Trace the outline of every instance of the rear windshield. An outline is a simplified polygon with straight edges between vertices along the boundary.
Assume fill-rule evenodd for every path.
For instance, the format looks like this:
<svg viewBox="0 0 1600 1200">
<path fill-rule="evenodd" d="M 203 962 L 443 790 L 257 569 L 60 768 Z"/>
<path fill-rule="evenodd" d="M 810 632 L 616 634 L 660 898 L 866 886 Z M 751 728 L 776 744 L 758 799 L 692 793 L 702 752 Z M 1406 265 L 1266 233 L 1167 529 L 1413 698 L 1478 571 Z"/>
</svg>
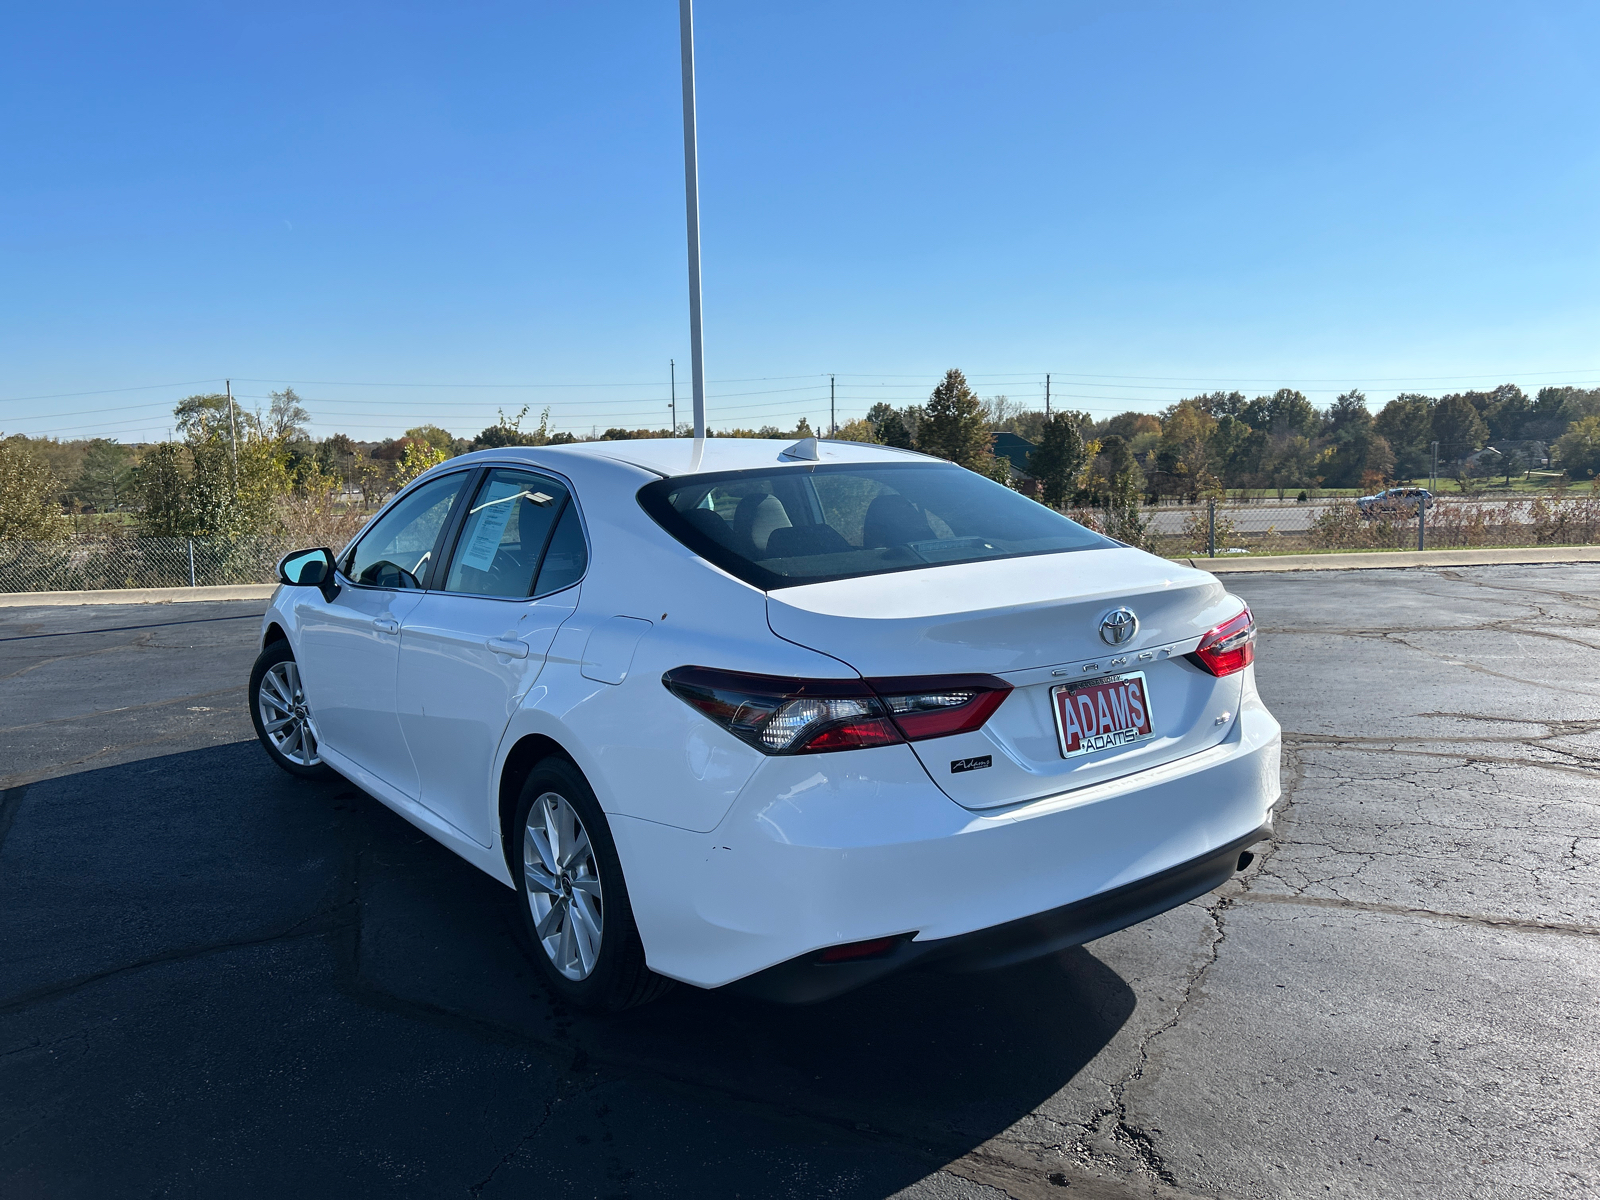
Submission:
<svg viewBox="0 0 1600 1200">
<path fill-rule="evenodd" d="M 647 484 L 639 493 L 640 504 L 666 531 L 696 553 L 763 590 L 956 563 L 1110 547 L 1118 545 L 1038 503 L 970 471 L 949 464 L 915 463 L 833 464 L 710 474 Z"/>
</svg>

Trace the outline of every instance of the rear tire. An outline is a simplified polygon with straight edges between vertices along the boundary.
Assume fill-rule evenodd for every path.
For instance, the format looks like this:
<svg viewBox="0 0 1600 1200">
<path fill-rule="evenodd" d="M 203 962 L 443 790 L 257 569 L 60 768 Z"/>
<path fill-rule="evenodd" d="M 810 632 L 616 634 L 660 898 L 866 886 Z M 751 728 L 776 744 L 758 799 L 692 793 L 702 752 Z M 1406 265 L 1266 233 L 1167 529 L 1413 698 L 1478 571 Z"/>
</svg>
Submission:
<svg viewBox="0 0 1600 1200">
<path fill-rule="evenodd" d="M 287 640 L 279 640 L 268 645 L 257 658 L 251 673 L 247 694 L 251 718 L 259 740 L 275 764 L 290 774 L 303 778 L 329 779 L 333 773 L 320 757 L 320 742 L 314 718 L 306 701 L 293 651 Z"/>
<path fill-rule="evenodd" d="M 615 1012 L 653 1000 L 669 989 L 672 981 L 649 971 L 636 927 L 621 866 L 606 819 L 583 774 L 567 760 L 551 756 L 535 766 L 521 790 L 511 831 L 513 843 L 509 848 L 528 954 L 550 990 L 566 1004 L 589 1011 Z"/>
</svg>

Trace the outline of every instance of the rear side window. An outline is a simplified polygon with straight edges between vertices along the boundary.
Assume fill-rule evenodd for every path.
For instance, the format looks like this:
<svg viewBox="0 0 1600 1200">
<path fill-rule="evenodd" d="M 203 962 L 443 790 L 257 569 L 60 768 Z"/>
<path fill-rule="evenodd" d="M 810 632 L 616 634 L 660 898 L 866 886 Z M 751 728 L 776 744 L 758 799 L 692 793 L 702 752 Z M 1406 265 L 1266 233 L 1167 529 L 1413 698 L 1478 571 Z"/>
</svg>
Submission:
<svg viewBox="0 0 1600 1200">
<path fill-rule="evenodd" d="M 553 478 L 513 469 L 496 468 L 487 472 L 473 497 L 456 540 L 444 586 L 445 591 L 504 598 L 523 598 L 557 589 L 543 585 L 542 576 L 560 577 L 562 570 L 546 571 L 542 566 L 553 552 L 570 566 L 573 555 L 569 538 L 558 537 L 562 528 L 576 528 L 576 511 L 566 486 Z M 583 564 L 580 560 L 568 581 L 573 583 L 582 574 Z M 535 591 L 535 579 L 541 580 L 541 586 Z"/>
<path fill-rule="evenodd" d="M 889 463 L 881 464 L 831 464 L 706 475 L 658 481 L 640 490 L 639 502 L 664 529 L 695 552 L 759 588 L 770 589 L 946 564 L 1109 547 L 1118 544 L 1027 498 L 970 471 L 945 463 Z"/>
<path fill-rule="evenodd" d="M 534 595 L 545 595 L 570 586 L 580 580 L 587 566 L 587 549 L 576 505 L 569 502 L 556 527 L 540 569 Z"/>
</svg>

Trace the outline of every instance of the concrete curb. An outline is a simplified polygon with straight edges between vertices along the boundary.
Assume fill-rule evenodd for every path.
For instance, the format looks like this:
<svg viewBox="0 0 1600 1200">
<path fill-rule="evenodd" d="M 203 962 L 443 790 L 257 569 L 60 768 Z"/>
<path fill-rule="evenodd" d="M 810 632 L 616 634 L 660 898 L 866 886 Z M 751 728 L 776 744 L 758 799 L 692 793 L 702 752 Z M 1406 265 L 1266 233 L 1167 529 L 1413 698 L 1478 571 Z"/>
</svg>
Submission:
<svg viewBox="0 0 1600 1200">
<path fill-rule="evenodd" d="M 1348 570 L 1592 562 L 1600 562 L 1600 546 L 1499 548 L 1289 555 L 1254 557 L 1209 558 L 1201 557 L 1174 560 L 1215 574 L 1303 571 Z"/>
<path fill-rule="evenodd" d="M 0 593 L 0 608 L 16 607 L 171 603 L 215 601 L 267 600 L 279 585 L 273 584 L 246 584 L 222 586 L 126 589 Z"/>
</svg>

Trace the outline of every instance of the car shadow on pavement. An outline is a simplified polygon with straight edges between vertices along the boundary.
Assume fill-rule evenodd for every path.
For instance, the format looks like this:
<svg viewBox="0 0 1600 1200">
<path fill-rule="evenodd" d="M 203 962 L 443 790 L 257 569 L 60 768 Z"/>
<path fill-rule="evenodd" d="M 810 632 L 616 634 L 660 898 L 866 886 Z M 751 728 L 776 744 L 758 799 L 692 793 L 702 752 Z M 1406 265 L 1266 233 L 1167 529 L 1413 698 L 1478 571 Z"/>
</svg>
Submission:
<svg viewBox="0 0 1600 1200">
<path fill-rule="evenodd" d="M 1130 1018 L 1135 997 L 1122 979 L 1084 948 L 979 976 L 905 972 L 817 1007 L 780 1007 L 681 986 L 653 1004 L 607 1019 L 570 1012 L 551 1000 L 520 949 L 515 896 L 343 781 L 306 783 L 280 774 L 250 741 L 70 775 L 4 793 L 0 816 L 0 1193 L 70 1195 L 338 1190 L 340 1194 L 619 1195 L 891 1194 L 1012 1127 L 1072 1080 Z"/>
</svg>

